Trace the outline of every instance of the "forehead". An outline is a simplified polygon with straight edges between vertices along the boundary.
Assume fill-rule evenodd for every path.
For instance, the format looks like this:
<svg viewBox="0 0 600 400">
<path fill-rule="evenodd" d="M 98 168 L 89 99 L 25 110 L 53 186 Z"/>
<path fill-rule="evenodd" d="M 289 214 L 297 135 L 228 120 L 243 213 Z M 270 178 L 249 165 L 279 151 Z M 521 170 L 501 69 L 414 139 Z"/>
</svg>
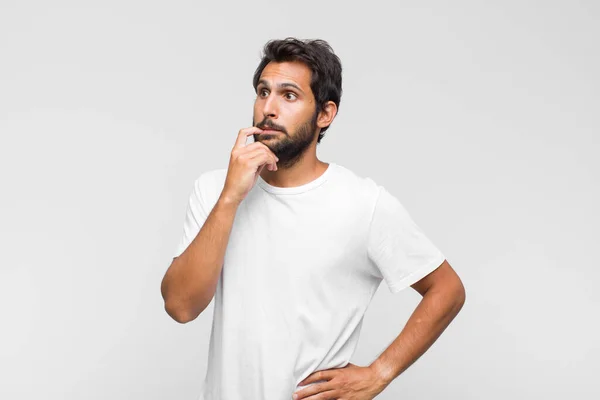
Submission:
<svg viewBox="0 0 600 400">
<path fill-rule="evenodd" d="M 310 92 L 310 87 L 311 71 L 304 63 L 295 61 L 285 62 L 277 62 L 271 61 L 266 65 L 261 74 L 260 79 L 263 79 L 269 82 L 270 84 L 275 83 L 291 82 L 297 84 L 300 88 L 306 92 Z"/>
</svg>

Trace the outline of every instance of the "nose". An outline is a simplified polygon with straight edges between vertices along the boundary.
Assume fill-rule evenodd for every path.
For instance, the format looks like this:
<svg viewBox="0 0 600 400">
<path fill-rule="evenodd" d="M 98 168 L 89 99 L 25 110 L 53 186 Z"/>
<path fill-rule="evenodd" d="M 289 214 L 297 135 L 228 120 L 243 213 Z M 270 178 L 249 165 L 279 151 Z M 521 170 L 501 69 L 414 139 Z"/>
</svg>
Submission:
<svg viewBox="0 0 600 400">
<path fill-rule="evenodd" d="M 264 118 L 277 118 L 277 107 L 274 95 L 269 94 L 269 95 L 265 100 L 264 98 L 263 106 L 263 110 L 262 110 Z"/>
</svg>

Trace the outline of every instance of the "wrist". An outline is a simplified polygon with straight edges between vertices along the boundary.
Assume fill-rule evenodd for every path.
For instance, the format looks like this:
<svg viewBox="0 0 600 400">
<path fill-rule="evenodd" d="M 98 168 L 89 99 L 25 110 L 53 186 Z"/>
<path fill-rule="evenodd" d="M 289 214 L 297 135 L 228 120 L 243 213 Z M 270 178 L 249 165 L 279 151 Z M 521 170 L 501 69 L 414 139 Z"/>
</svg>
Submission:
<svg viewBox="0 0 600 400">
<path fill-rule="evenodd" d="M 234 197 L 224 193 L 222 193 L 216 203 L 228 208 L 237 208 L 241 202 L 242 201 Z"/>
<path fill-rule="evenodd" d="M 385 365 L 379 360 L 375 360 L 369 367 L 373 372 L 380 386 L 386 387 L 392 382 L 395 377 L 393 370 L 389 367 Z"/>
</svg>

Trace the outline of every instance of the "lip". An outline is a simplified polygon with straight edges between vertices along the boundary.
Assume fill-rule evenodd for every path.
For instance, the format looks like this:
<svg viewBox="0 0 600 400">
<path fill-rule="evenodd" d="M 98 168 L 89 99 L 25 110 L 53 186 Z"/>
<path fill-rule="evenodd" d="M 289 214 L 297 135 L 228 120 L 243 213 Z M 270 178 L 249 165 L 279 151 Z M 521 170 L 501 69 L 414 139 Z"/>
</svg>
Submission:
<svg viewBox="0 0 600 400">
<path fill-rule="evenodd" d="M 272 129 L 263 129 L 263 133 L 281 133 L 281 131 Z"/>
</svg>

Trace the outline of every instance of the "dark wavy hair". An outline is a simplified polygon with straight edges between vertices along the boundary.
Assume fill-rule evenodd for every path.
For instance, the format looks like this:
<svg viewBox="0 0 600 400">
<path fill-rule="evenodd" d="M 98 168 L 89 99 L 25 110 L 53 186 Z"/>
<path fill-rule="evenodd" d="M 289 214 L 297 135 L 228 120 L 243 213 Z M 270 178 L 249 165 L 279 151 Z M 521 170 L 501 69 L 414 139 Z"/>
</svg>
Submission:
<svg viewBox="0 0 600 400">
<path fill-rule="evenodd" d="M 315 113 L 323 110 L 326 102 L 333 101 L 339 109 L 342 92 L 342 68 L 340 59 L 333 51 L 330 45 L 325 41 L 320 39 L 308 40 L 301 40 L 291 37 L 279 40 L 270 40 L 264 45 L 262 58 L 254 74 L 253 85 L 256 92 L 261 73 L 270 61 L 278 62 L 295 61 L 303 62 L 311 71 L 311 82 L 310 86 L 316 101 Z M 329 126 L 321 129 L 317 142 L 319 144 Z"/>
</svg>

